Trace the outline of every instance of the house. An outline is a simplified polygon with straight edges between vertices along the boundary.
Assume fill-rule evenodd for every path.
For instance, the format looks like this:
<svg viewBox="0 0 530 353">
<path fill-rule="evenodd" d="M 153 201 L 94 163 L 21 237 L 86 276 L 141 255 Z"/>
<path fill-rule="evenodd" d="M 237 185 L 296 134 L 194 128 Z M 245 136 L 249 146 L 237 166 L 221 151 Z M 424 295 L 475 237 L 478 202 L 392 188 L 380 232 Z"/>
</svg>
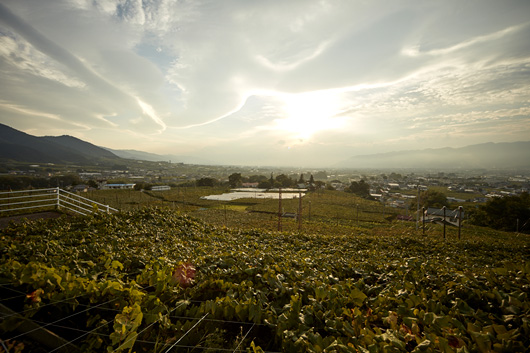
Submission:
<svg viewBox="0 0 530 353">
<path fill-rule="evenodd" d="M 104 184 L 106 185 L 102 185 L 102 189 L 134 189 L 134 186 L 137 184 Z"/>
<path fill-rule="evenodd" d="M 76 192 L 87 192 L 89 188 L 89 186 L 88 185 L 80 184 L 78 185 L 76 185 L 71 188 L 71 191 Z"/>
<path fill-rule="evenodd" d="M 171 189 L 171 187 L 166 185 L 159 185 L 155 186 L 152 186 L 151 189 L 153 191 L 167 191 Z"/>
</svg>

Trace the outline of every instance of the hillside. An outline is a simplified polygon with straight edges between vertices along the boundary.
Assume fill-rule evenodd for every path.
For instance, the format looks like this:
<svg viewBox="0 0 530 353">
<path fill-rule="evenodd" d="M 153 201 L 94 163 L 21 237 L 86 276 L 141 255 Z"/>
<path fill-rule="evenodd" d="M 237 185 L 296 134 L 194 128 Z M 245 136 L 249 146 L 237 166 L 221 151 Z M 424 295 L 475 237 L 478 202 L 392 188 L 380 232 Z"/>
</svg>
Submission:
<svg viewBox="0 0 530 353">
<path fill-rule="evenodd" d="M 41 137 L 30 135 L 0 123 L 0 160 L 11 160 L 20 162 L 35 163 L 64 163 L 83 164 L 114 161 L 120 161 L 119 157 L 104 149 L 84 141 L 71 136 L 65 136 L 53 137 L 49 136 Z"/>
<path fill-rule="evenodd" d="M 423 168 L 448 169 L 530 169 L 530 141 L 523 142 L 503 143 L 489 143 L 473 145 L 460 148 L 448 148 L 400 151 L 385 153 L 354 156 L 340 163 L 340 167 L 357 168 Z"/>
<path fill-rule="evenodd" d="M 1 239 L 0 278 L 3 304 L 28 316 L 68 340 L 83 352 L 172 351 L 186 352 L 208 350 L 295 352 L 396 352 L 400 351 L 455 352 L 524 351 L 530 344 L 528 287 L 530 283 L 529 242 L 528 236 L 473 229 L 461 240 L 444 241 L 438 236 L 421 236 L 405 223 L 360 231 L 348 235 L 288 233 L 218 228 L 166 209 L 147 208 L 125 213 L 25 223 L 6 228 Z M 24 333 L 15 333 L 17 318 L 10 317 L 0 330 L 5 341 L 24 342 L 31 350 L 32 340 Z"/>
</svg>

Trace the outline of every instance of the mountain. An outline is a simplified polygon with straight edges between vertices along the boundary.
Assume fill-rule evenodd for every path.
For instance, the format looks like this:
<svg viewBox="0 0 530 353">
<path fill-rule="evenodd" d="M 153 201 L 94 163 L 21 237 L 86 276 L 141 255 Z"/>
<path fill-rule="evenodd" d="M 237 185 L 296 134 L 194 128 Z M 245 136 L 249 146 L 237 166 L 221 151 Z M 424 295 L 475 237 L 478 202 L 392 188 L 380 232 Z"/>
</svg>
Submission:
<svg viewBox="0 0 530 353">
<path fill-rule="evenodd" d="M 162 155 L 134 150 L 116 150 L 108 148 L 104 148 L 116 155 L 122 158 L 149 161 L 157 162 L 158 161 L 170 161 L 174 163 L 196 164 L 205 165 L 214 165 L 219 164 L 209 160 L 191 156 L 169 155 L 170 154 Z"/>
<path fill-rule="evenodd" d="M 360 155 L 352 157 L 340 163 L 340 167 L 355 168 L 377 168 L 381 169 L 396 168 L 418 168 L 441 169 L 530 169 L 530 141 L 523 142 L 501 143 L 488 143 L 472 145 L 460 148 L 446 148 L 400 151 L 366 155 Z"/>
<path fill-rule="evenodd" d="M 84 164 L 110 162 L 113 163 L 121 159 L 111 152 L 84 141 L 71 136 L 61 136 L 55 137 L 49 136 L 39 137 L 33 136 L 12 128 L 4 124 L 0 124 L 0 160 L 15 160 L 20 162 L 37 163 L 54 163 L 58 164 L 65 163 Z"/>
</svg>

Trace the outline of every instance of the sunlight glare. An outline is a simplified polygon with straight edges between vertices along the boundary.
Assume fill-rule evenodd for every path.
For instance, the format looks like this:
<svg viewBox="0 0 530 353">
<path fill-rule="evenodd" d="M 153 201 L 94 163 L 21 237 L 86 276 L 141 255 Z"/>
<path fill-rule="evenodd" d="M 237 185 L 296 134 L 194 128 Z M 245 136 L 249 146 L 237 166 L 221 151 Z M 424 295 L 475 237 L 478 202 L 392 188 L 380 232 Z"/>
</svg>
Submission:
<svg viewBox="0 0 530 353">
<path fill-rule="evenodd" d="M 294 134 L 293 139 L 306 141 L 316 133 L 321 131 L 341 128 L 345 122 L 345 117 L 336 117 L 336 114 L 340 112 L 338 97 L 333 93 L 311 92 L 309 93 L 293 94 L 285 97 L 285 109 L 286 117 L 275 121 L 277 129 L 289 132 Z"/>
</svg>

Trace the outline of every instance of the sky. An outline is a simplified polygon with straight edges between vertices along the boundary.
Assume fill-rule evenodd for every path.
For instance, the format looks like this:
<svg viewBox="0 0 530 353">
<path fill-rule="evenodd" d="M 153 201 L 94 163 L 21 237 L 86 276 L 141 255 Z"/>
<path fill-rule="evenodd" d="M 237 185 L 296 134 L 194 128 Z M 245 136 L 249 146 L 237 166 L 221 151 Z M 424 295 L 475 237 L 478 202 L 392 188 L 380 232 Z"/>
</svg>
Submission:
<svg viewBox="0 0 530 353">
<path fill-rule="evenodd" d="M 478 143 L 530 141 L 530 1 L 450 0 L 381 1 L 377 0 L 208 0 L 53 0 L 0 0 L 0 122 L 35 136 L 71 135 L 99 146 L 192 157 L 217 164 L 277 166 L 332 166 L 352 156 L 403 150 L 465 146 Z"/>
</svg>

